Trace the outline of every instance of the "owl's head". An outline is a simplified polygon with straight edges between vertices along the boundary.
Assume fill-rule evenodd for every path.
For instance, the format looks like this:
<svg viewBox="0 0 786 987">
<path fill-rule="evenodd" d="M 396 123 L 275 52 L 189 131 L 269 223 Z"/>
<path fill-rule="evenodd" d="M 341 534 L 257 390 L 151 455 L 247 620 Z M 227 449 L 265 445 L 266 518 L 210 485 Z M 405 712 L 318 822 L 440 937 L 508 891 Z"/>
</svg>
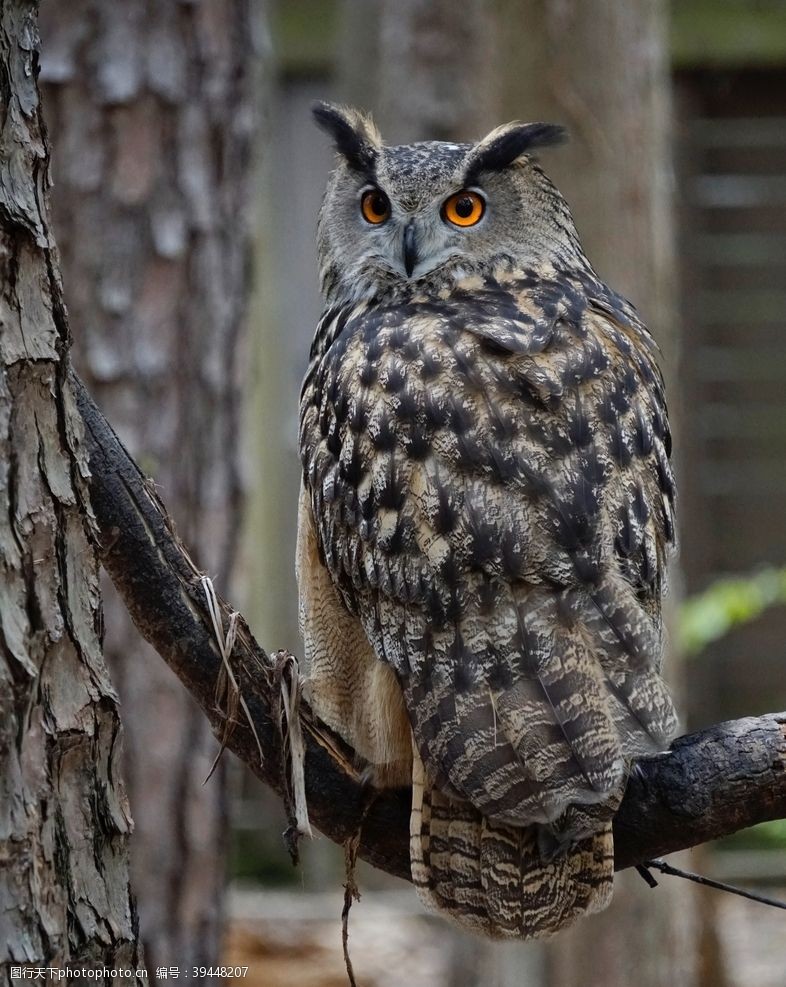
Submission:
<svg viewBox="0 0 786 987">
<path fill-rule="evenodd" d="M 320 214 L 318 230 L 320 273 L 324 295 L 331 302 L 354 301 L 412 288 L 446 288 L 475 273 L 490 273 L 498 266 L 537 270 L 545 265 L 573 267 L 585 263 L 576 231 L 565 201 L 531 156 L 534 150 L 564 141 L 566 132 L 559 126 L 541 123 L 513 123 L 497 128 L 477 143 L 422 142 L 409 145 L 385 146 L 372 120 L 356 110 L 318 102 L 313 110 L 317 123 L 332 136 L 339 161 L 330 178 Z"/>
</svg>

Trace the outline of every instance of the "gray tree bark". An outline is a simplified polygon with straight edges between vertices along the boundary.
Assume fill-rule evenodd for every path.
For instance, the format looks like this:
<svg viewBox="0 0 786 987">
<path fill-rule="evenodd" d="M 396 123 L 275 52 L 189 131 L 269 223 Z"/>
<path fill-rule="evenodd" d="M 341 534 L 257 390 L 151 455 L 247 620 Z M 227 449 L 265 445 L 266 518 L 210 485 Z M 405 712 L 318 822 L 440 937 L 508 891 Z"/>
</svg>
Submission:
<svg viewBox="0 0 786 987">
<path fill-rule="evenodd" d="M 496 116 L 500 102 L 496 60 L 495 12 L 489 0 L 472 0 L 460 4 L 446 0 L 343 0 L 339 60 L 337 73 L 340 98 L 371 112 L 387 144 L 432 140 L 464 141 L 478 139 L 500 122 Z M 503 987 L 505 975 L 495 962 L 491 947 L 485 942 L 470 942 L 457 930 L 451 930 L 450 980 L 457 987 L 472 987 L 483 978 L 489 987 Z M 524 960 L 518 949 L 516 960 Z"/>
<path fill-rule="evenodd" d="M 666 375 L 671 380 L 676 351 L 675 286 L 675 232 L 673 198 L 671 87 L 665 0 L 634 0 L 615 4 L 603 0 L 491 0 L 497 8 L 497 42 L 501 108 L 504 119 L 542 119 L 565 124 L 571 137 L 567 145 L 549 154 L 545 166 L 570 203 L 585 249 L 599 275 L 634 303 L 655 334 L 667 360 Z"/>
<path fill-rule="evenodd" d="M 68 377 L 69 330 L 49 215 L 49 158 L 37 87 L 38 43 L 35 3 L 30 0 L 0 0 L 0 968 L 9 982 L 13 965 L 58 966 L 136 970 L 142 967 L 128 873 L 128 841 L 131 824 L 120 768 L 122 742 L 117 699 L 103 663 L 96 537 L 86 482 L 88 471 L 80 421 Z M 123 982 L 145 982 L 134 975 Z"/>
<path fill-rule="evenodd" d="M 226 588 L 236 559 L 241 493 L 241 401 L 245 368 L 243 360 L 251 250 L 252 142 L 256 135 L 256 3 L 252 0 L 126 0 L 122 3 L 71 0 L 42 6 L 44 104 L 52 139 L 55 188 L 53 221 L 62 253 L 67 303 L 78 338 L 74 360 L 131 452 L 160 486 L 200 564 Z M 227 790 L 224 762 L 204 786 L 218 748 L 202 714 L 165 665 L 140 638 L 113 591 L 106 594 L 106 654 L 122 700 L 127 740 L 125 766 L 135 831 L 132 847 L 132 877 L 151 980 L 155 966 L 209 966 L 219 963 L 228 839 Z"/>
<path fill-rule="evenodd" d="M 675 396 L 678 329 L 675 313 L 675 247 L 671 147 L 671 90 L 667 43 L 667 12 L 665 0 L 635 0 L 614 4 L 601 0 L 532 0 L 528 4 L 499 0 L 499 65 L 503 65 L 501 98 L 504 118 L 543 119 L 566 124 L 572 137 L 566 146 L 550 154 L 544 164 L 569 201 L 587 254 L 601 277 L 636 304 L 662 349 L 672 422 L 678 432 Z M 691 947 L 694 891 L 682 882 L 662 883 L 655 893 L 635 874 L 630 872 L 615 879 L 615 897 L 609 910 L 584 922 L 547 947 L 548 983 L 554 987 L 627 987 L 634 968 L 638 987 L 682 987 L 695 983 L 695 950 Z M 678 584 L 676 566 L 672 566 L 672 585 Z"/>
<path fill-rule="evenodd" d="M 497 80 L 495 18 L 489 0 L 468 0 L 459 6 L 452 0 L 342 0 L 340 46 L 337 74 L 341 98 L 372 111 L 387 143 L 406 143 L 421 140 L 467 140 L 479 137 L 498 122 L 495 117 L 499 102 L 499 84 Z"/>
<path fill-rule="evenodd" d="M 624 3 L 593 0 L 482 0 L 460 5 L 434 0 L 377 0 L 372 6 L 349 0 L 346 22 L 354 40 L 345 46 L 344 88 L 348 97 L 375 111 L 385 137 L 394 140 L 478 138 L 495 125 L 512 119 L 552 121 L 566 125 L 572 138 L 567 146 L 543 154 L 543 164 L 571 205 L 587 254 L 601 277 L 636 304 L 662 347 L 672 399 L 677 346 L 674 273 L 675 249 L 671 183 L 670 81 L 666 37 L 666 0 L 634 0 Z M 547 948 L 542 979 L 555 987 L 614 987 L 630 983 L 631 956 L 636 956 L 637 982 L 643 987 L 691 984 L 693 975 L 685 938 L 691 932 L 685 909 L 674 907 L 674 887 L 661 887 L 656 895 L 633 873 L 615 881 L 615 902 L 603 916 L 591 918 Z M 490 954 L 473 964 L 460 950 L 456 982 L 470 984 L 495 965 Z M 496 966 L 498 984 L 512 983 L 505 963 Z M 376 10 L 377 23 L 359 15 L 359 5 Z M 349 59 L 349 52 L 366 52 L 366 58 Z M 691 894 L 676 890 L 681 902 Z"/>
<path fill-rule="evenodd" d="M 379 40 L 379 94 L 377 118 L 389 142 L 412 142 L 418 140 L 457 140 L 476 136 L 492 126 L 494 91 L 493 21 L 486 0 L 466 0 L 459 6 L 452 0 L 385 0 L 380 5 Z"/>
</svg>

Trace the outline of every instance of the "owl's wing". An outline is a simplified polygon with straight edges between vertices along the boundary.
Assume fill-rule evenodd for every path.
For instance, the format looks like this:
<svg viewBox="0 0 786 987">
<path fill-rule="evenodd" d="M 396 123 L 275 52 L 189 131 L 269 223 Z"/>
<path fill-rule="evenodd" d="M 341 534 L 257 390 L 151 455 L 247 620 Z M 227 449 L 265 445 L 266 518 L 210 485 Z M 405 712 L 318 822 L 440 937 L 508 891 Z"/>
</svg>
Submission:
<svg viewBox="0 0 786 987">
<path fill-rule="evenodd" d="M 396 670 L 425 769 L 443 794 L 468 800 L 489 819 L 520 825 L 564 819 L 573 838 L 598 826 L 586 814 L 607 818 L 619 803 L 630 758 L 666 744 L 675 727 L 674 710 L 658 674 L 661 650 L 660 604 L 668 548 L 673 540 L 673 486 L 663 389 L 650 338 L 630 310 L 599 286 L 596 298 L 556 281 L 548 285 L 475 286 L 459 307 L 428 303 L 333 316 L 328 352 L 314 359 L 304 385 L 301 409 L 301 455 L 323 560 L 348 610 L 358 616 L 377 655 Z"/>
</svg>

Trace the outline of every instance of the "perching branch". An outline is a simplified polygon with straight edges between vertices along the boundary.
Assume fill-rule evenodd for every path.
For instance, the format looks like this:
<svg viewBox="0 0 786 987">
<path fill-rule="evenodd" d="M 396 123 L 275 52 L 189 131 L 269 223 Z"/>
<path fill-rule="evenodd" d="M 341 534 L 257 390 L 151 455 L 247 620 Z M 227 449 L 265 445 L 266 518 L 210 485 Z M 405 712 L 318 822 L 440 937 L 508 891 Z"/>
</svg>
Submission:
<svg viewBox="0 0 786 987">
<path fill-rule="evenodd" d="M 229 717 L 217 697 L 218 684 L 224 681 L 223 667 L 198 571 L 177 536 L 151 481 L 143 476 L 74 373 L 71 378 L 85 426 L 85 441 L 90 460 L 92 502 L 103 545 L 103 562 L 139 630 L 176 673 L 208 717 L 217 736 L 265 782 L 288 801 L 276 665 L 254 639 L 241 617 L 231 664 L 248 712 L 238 706 Z M 729 834 L 757 823 L 786 817 L 786 712 L 723 723 L 675 741 L 668 753 L 639 761 L 614 824 L 616 870 Z M 356 756 L 302 703 L 301 717 L 306 748 L 305 781 L 311 822 L 338 844 L 360 831 L 359 855 L 381 870 L 409 879 L 409 791 L 375 792 L 362 784 Z M 221 602 L 226 624 L 231 608 Z M 253 719 L 254 731 L 248 726 L 247 715 Z"/>
</svg>

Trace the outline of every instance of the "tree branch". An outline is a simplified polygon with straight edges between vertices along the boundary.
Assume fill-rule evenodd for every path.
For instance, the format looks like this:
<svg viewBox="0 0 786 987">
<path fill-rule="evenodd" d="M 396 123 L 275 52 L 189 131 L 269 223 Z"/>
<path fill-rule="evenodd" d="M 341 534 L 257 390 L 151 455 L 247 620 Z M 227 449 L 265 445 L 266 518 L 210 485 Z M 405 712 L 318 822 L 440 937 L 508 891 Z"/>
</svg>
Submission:
<svg viewBox="0 0 786 987">
<path fill-rule="evenodd" d="M 198 572 L 181 542 L 151 481 L 141 473 L 74 373 L 70 377 L 85 427 L 84 439 L 90 460 L 92 502 L 103 545 L 103 562 L 142 636 L 158 651 L 198 702 L 219 738 L 286 801 L 289 797 L 282 745 L 281 711 L 275 663 L 256 642 L 241 617 L 231 663 L 265 757 L 261 763 L 256 739 L 241 710 L 228 716 L 216 696 L 224 671 Z M 616 870 L 729 834 L 763 821 L 786 817 L 786 712 L 724 723 L 675 741 L 668 753 L 639 761 L 614 822 Z M 395 876 L 409 879 L 409 791 L 403 790 L 376 792 L 361 782 L 362 766 L 349 747 L 314 716 L 304 702 L 300 713 L 306 745 L 305 777 L 310 819 L 330 839 L 341 844 L 361 829 L 359 856 Z M 231 609 L 221 602 L 226 622 Z"/>
</svg>

